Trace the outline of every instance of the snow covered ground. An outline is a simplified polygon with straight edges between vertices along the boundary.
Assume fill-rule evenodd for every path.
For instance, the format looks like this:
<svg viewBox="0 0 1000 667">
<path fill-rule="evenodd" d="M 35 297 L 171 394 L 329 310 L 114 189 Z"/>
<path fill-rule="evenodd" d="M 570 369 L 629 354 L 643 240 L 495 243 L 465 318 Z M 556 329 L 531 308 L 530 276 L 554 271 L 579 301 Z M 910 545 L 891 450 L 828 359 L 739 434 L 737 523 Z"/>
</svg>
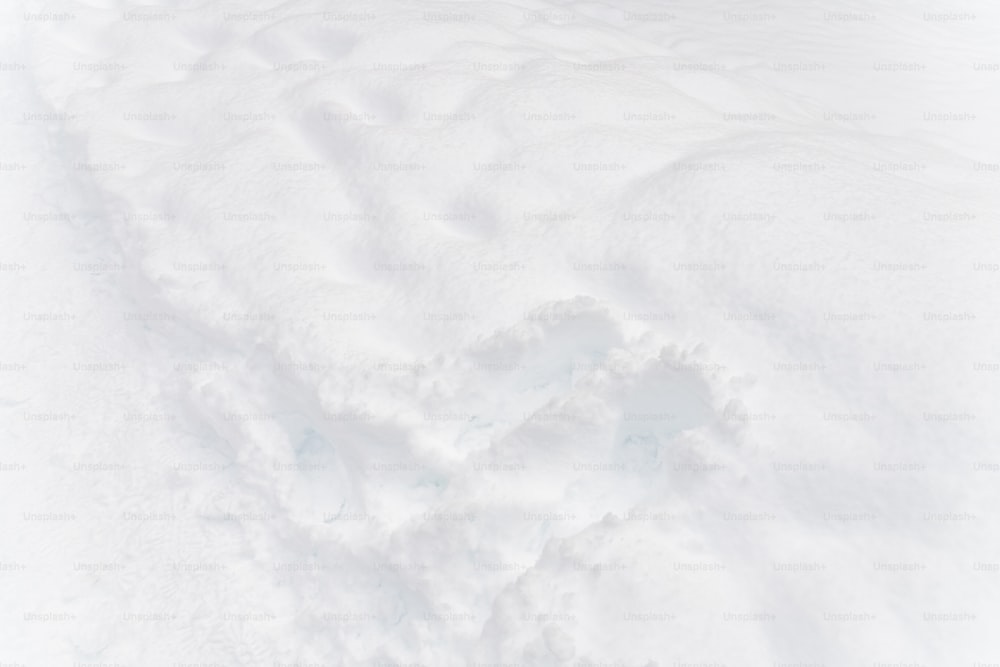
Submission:
<svg viewBox="0 0 1000 667">
<path fill-rule="evenodd" d="M 1000 276 L 1000 8 L 989 2 L 730 2 L 199 0 L 13 0 L 0 7 L 0 409 L 0 666 L 508 666 L 949 667 L 1000 664 L 1000 505 L 998 291 Z"/>
</svg>

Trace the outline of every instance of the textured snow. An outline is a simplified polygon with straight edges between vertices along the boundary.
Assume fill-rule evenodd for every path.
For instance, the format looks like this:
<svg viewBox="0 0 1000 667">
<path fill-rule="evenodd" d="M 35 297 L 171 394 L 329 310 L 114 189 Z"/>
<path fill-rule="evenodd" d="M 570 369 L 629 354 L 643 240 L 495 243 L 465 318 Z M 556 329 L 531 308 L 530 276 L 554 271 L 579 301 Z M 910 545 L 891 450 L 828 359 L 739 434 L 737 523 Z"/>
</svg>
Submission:
<svg viewBox="0 0 1000 667">
<path fill-rule="evenodd" d="M 811 667 L 902 665 L 938 667 L 1000 663 L 997 415 L 1000 132 L 1000 13 L 994 4 L 729 2 L 344 2 L 14 1 L 1 8 L 0 313 L 0 665 L 426 666 Z"/>
</svg>

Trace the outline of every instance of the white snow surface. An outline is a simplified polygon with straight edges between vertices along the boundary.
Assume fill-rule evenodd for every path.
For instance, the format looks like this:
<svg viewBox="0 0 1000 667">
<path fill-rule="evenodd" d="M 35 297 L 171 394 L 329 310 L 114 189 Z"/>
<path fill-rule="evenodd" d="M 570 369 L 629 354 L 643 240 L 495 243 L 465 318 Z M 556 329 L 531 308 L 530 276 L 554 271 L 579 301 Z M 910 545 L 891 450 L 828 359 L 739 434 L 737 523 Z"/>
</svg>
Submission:
<svg viewBox="0 0 1000 667">
<path fill-rule="evenodd" d="M 0 9 L 0 270 L 0 666 L 280 666 L 949 667 L 1000 664 L 1000 580 L 997 293 L 1000 276 L 1000 8 L 994 2 L 592 1 L 232 1 L 11 0 Z"/>
</svg>

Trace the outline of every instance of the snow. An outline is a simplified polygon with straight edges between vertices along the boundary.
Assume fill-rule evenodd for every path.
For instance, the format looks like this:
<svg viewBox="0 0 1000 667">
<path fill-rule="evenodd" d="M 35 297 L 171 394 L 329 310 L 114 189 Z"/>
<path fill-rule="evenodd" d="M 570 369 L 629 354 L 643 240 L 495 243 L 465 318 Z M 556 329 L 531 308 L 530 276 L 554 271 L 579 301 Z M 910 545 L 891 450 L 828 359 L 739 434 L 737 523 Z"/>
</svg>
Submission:
<svg viewBox="0 0 1000 667">
<path fill-rule="evenodd" d="M 975 0 L 950 7 L 870 1 L 835 7 L 793 2 L 337 2 L 52 0 L 11 3 L 1 9 L 0 291 L 4 299 L 0 369 L 0 665 L 257 666 L 481 665 L 748 666 L 972 665 L 997 663 L 997 473 L 997 282 L 1000 271 L 997 8 Z"/>
</svg>

